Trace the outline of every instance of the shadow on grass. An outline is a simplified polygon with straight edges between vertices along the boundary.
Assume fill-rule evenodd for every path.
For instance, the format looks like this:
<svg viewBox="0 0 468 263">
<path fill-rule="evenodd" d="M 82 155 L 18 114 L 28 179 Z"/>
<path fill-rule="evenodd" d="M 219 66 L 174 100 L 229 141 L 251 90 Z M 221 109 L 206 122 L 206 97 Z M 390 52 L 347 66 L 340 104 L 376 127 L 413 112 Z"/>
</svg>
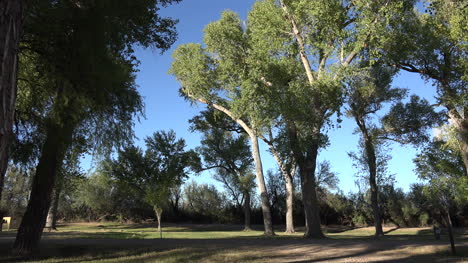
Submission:
<svg viewBox="0 0 468 263">
<path fill-rule="evenodd" d="M 92 262 L 96 261 L 117 262 L 159 262 L 163 263 L 172 262 L 265 262 L 326 262 L 333 260 L 339 262 L 353 259 L 364 262 L 368 259 L 373 262 L 458 262 L 463 261 L 468 253 L 467 246 L 460 250 L 460 254 L 465 256 L 452 257 L 446 252 L 433 252 L 415 255 L 407 254 L 401 255 L 397 249 L 403 249 L 412 250 L 407 248 L 408 244 L 391 244 L 376 242 L 362 244 L 346 242 L 328 242 L 308 243 L 306 239 L 301 242 L 292 242 L 267 244 L 268 249 L 262 250 L 261 244 L 249 243 L 241 245 L 237 243 L 232 246 L 225 244 L 221 246 L 212 243 L 209 245 L 197 243 L 192 243 L 185 241 L 185 246 L 173 247 L 150 247 L 136 248 L 132 246 L 128 247 L 95 246 L 91 245 L 46 245 L 41 248 L 41 253 L 29 258 L 11 256 L 0 258 L 0 262 L 22 262 L 26 260 L 53 262 Z M 382 257 L 376 254 L 382 252 L 390 252 L 395 249 L 394 259 Z M 280 251 L 293 251 L 294 248 L 299 248 L 299 251 L 288 253 L 276 253 Z M 352 246 L 359 246 L 359 249 L 348 249 Z M 2 247 L 0 252 L 4 252 Z"/>
</svg>

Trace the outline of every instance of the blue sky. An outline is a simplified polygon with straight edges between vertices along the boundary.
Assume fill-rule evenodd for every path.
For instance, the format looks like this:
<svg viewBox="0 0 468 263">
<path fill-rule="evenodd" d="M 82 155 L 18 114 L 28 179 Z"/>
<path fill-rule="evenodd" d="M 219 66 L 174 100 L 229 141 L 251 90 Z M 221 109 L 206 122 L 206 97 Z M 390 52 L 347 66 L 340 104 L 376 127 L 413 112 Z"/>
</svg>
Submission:
<svg viewBox="0 0 468 263">
<path fill-rule="evenodd" d="M 170 50 L 161 55 L 158 51 L 138 49 L 136 55 L 141 62 L 137 76 L 137 82 L 139 90 L 144 98 L 146 118 L 136 125 L 135 130 L 136 134 L 139 139 L 136 143 L 142 145 L 143 138 L 158 130 L 167 130 L 172 129 L 176 132 L 177 136 L 185 139 L 189 148 L 193 148 L 199 145 L 200 134 L 188 132 L 188 120 L 204 109 L 204 105 L 192 105 L 178 95 L 179 84 L 174 77 L 167 74 L 171 63 L 171 54 L 178 45 L 192 42 L 201 44 L 203 36 L 203 29 L 208 23 L 218 20 L 222 11 L 228 9 L 235 11 L 244 19 L 255 0 L 185 0 L 178 4 L 160 10 L 161 15 L 180 19 L 177 28 L 179 36 L 178 40 Z M 319 160 L 330 160 L 333 170 L 339 174 L 340 182 L 340 187 L 345 193 L 356 190 L 354 183 L 356 172 L 347 153 L 356 149 L 358 141 L 358 135 L 352 135 L 356 125 L 349 119 L 344 118 L 341 128 L 329 130 L 330 146 L 320 152 Z M 416 152 L 411 146 L 404 146 L 392 145 L 391 154 L 393 158 L 389 164 L 390 172 L 396 174 L 397 185 L 408 191 L 410 184 L 417 181 L 417 177 L 413 171 L 414 166 L 412 160 Z M 410 89 L 410 93 L 414 93 L 434 103 L 435 88 L 421 80 L 418 74 L 401 73 L 394 81 L 394 85 Z M 274 160 L 266 150 L 266 145 L 262 145 L 262 158 L 265 171 L 269 169 L 277 169 Z M 211 177 L 208 171 L 198 176 L 194 180 L 217 184 Z M 83 167 L 88 167 L 89 157 L 83 161 Z"/>
</svg>

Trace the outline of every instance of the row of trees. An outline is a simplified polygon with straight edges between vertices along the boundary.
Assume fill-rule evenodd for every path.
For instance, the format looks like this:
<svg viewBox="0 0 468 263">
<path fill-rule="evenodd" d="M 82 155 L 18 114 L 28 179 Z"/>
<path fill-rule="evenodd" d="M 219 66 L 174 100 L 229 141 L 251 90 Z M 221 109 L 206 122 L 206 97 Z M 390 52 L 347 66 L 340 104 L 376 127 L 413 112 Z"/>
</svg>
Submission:
<svg viewBox="0 0 468 263">
<path fill-rule="evenodd" d="M 87 177 L 73 175 L 63 184 L 60 193 L 53 196 L 52 203 L 57 205 L 56 210 L 51 205 L 47 222 L 52 228 L 57 220 L 64 222 L 85 221 L 111 221 L 140 223 L 156 220 L 155 226 L 161 226 L 160 218 L 154 208 L 153 200 L 147 197 L 149 190 L 138 190 L 127 181 L 104 170 L 99 170 Z M 262 218 L 259 198 L 253 195 L 249 203 L 249 214 L 245 214 L 245 204 L 239 201 L 243 194 L 230 191 L 231 186 L 225 185 L 224 192 L 212 185 L 189 181 L 183 184 L 172 186 L 166 196 L 158 200 L 157 207 L 164 210 L 163 222 L 180 223 L 207 223 L 244 224 L 244 228 L 251 228 L 251 224 L 262 224 Z M 379 181 L 379 205 L 383 223 L 401 227 L 416 227 L 432 225 L 443 225 L 445 221 L 445 206 L 449 209 L 453 224 L 460 227 L 468 225 L 467 217 L 468 207 L 465 203 L 458 201 L 461 196 L 451 196 L 447 204 L 441 204 L 438 196 L 428 192 L 426 184 L 413 184 L 408 192 L 394 186 L 395 180 L 391 176 Z M 371 202 L 371 193 L 365 180 L 355 182 L 359 185 L 357 192 L 345 194 L 337 188 L 337 175 L 330 171 L 330 163 L 324 162 L 319 164 L 318 199 L 322 225 L 365 226 L 374 224 Z M 2 202 L 10 204 L 6 213 L 19 216 L 25 211 L 28 200 L 28 190 L 32 175 L 12 166 L 7 173 L 4 195 Z M 266 181 L 271 206 L 272 220 L 275 225 L 284 225 L 287 210 L 286 205 L 287 194 L 280 171 L 268 170 Z M 298 226 L 304 226 L 304 214 L 302 208 L 302 197 L 300 192 L 294 192 L 294 223 Z M 159 185 L 159 193 L 164 193 Z"/>
<path fill-rule="evenodd" d="M 466 25 L 466 9 L 460 1 L 431 1 L 423 14 L 415 6 L 415 1 L 310 1 L 264 0 L 255 3 L 248 15 L 247 21 L 243 21 L 233 12 L 225 11 L 219 20 L 205 27 L 203 45 L 191 43 L 179 46 L 173 54 L 173 63 L 170 71 L 181 84 L 181 93 L 187 100 L 206 104 L 209 110 L 222 113 L 249 138 L 261 200 L 266 235 L 274 235 L 271 212 L 258 144 L 259 139 L 265 142 L 279 165 L 287 184 L 296 167 L 299 174 L 306 226 L 305 237 L 323 237 L 317 191 L 317 156 L 320 149 L 328 145 L 327 128 L 336 124 L 332 116 L 338 116 L 338 123 L 343 112 L 356 122 L 361 139 L 359 152 L 352 155 L 365 171 L 370 188 L 373 217 L 377 236 L 383 235 L 377 178 L 384 168 L 379 152 L 384 152 L 386 141 L 422 146 L 429 141 L 425 130 L 443 123 L 449 118 L 457 146 L 452 148 L 454 159 L 461 158 L 464 164 L 464 177 L 468 168 L 467 149 L 467 106 L 466 34 L 462 33 Z M 412 95 L 408 103 L 404 101 L 407 91 L 389 86 L 398 69 L 417 73 L 438 87 L 438 104 L 446 109 L 438 113 L 426 100 Z M 381 112 L 386 104 L 391 106 L 387 112 Z M 288 187 L 288 196 L 292 197 L 292 187 Z M 376 113 L 382 117 L 376 120 Z"/>
</svg>

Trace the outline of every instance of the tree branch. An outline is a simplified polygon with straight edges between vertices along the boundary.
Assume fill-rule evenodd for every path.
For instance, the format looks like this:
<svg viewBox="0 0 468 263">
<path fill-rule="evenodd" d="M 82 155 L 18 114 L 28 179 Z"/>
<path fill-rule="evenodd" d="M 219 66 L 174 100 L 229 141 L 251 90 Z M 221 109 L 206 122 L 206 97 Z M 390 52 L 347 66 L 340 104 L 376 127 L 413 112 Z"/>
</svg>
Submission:
<svg viewBox="0 0 468 263">
<path fill-rule="evenodd" d="M 238 118 L 236 118 L 234 114 L 231 111 L 224 107 L 220 105 L 213 103 L 211 103 L 201 98 L 197 98 L 188 92 L 187 95 L 188 96 L 193 99 L 205 104 L 218 110 L 224 113 L 241 126 L 249 136 L 253 137 L 255 134 L 253 130 L 242 120 Z"/>
<path fill-rule="evenodd" d="M 281 0 L 280 3 L 283 10 L 287 19 L 291 25 L 292 27 L 293 32 L 292 32 L 295 37 L 297 42 L 298 42 L 300 53 L 301 60 L 306 71 L 307 76 L 310 84 L 312 85 L 316 80 L 316 79 L 311 69 L 311 66 L 306 54 L 304 41 L 301 35 L 298 27 L 296 22 L 294 18 L 290 13 L 288 8 L 284 2 L 285 1 Z"/>
</svg>

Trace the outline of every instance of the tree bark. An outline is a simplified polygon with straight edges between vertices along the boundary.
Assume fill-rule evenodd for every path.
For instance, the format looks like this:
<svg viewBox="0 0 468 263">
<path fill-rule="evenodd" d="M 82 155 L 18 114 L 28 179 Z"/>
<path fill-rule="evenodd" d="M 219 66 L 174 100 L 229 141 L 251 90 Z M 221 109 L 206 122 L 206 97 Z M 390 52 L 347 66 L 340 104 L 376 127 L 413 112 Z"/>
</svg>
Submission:
<svg viewBox="0 0 468 263">
<path fill-rule="evenodd" d="M 251 199 L 250 194 L 247 190 L 244 194 L 244 202 L 243 206 L 244 212 L 244 231 L 248 231 L 252 230 L 251 225 Z"/>
<path fill-rule="evenodd" d="M 446 223 L 448 230 L 449 237 L 451 246 L 451 249 L 452 255 L 456 255 L 456 249 L 454 241 L 453 233 L 452 224 L 450 216 L 450 213 L 448 207 L 446 207 L 446 212 L 445 210 L 446 218 Z"/>
<path fill-rule="evenodd" d="M 324 237 L 323 233 L 321 229 L 320 218 L 320 214 L 318 201 L 316 189 L 316 180 L 315 176 L 316 162 L 318 151 L 319 146 L 317 142 L 314 142 L 306 154 L 305 158 L 298 159 L 299 172 L 301 181 L 301 186 L 305 217 L 306 229 L 304 235 L 305 238 L 322 238 Z"/>
<path fill-rule="evenodd" d="M 267 191 L 264 178 L 263 171 L 262 163 L 260 155 L 258 140 L 257 136 L 253 134 L 249 134 L 251 139 L 252 147 L 252 152 L 255 164 L 257 181 L 260 192 L 262 211 L 263 215 L 264 227 L 264 234 L 267 236 L 271 236 L 275 235 L 273 228 L 270 208 Z"/>
<path fill-rule="evenodd" d="M 67 106 L 63 107 L 62 104 L 63 97 L 60 97 L 60 91 L 59 93 L 55 107 L 52 111 L 47 121 L 47 128 L 46 139 L 42 148 L 41 155 L 32 181 L 30 197 L 26 211 L 19 226 L 15 242 L 13 248 L 15 254 L 29 254 L 37 249 L 42 235 L 51 201 L 51 197 L 58 171 L 63 163 L 66 151 L 71 143 L 73 133 L 76 123 L 70 114 L 73 110 L 72 101 L 68 99 Z"/>
<path fill-rule="evenodd" d="M 368 133 L 368 131 L 364 121 L 356 117 L 355 120 L 361 131 L 364 140 L 365 146 L 365 151 L 367 159 L 367 163 L 369 171 L 369 182 L 371 193 L 371 206 L 373 211 L 375 230 L 375 236 L 382 236 L 384 235 L 383 231 L 379 204 L 378 199 L 378 186 L 376 181 L 377 173 L 377 162 L 376 158 L 375 147 L 371 137 Z"/>
<path fill-rule="evenodd" d="M 285 233 L 295 233 L 294 223 L 293 216 L 294 191 L 293 179 L 293 175 L 288 174 L 286 175 L 285 176 L 286 196 L 286 226 Z"/>
<path fill-rule="evenodd" d="M 262 136 L 262 140 L 269 146 L 270 151 L 272 154 L 280 169 L 282 174 L 285 179 L 286 195 L 286 228 L 285 233 L 295 233 L 294 225 L 293 220 L 293 213 L 294 191 L 293 178 L 295 171 L 295 167 L 289 170 L 281 159 L 279 154 L 276 150 L 271 140 L 268 140 Z M 295 164 L 292 165 L 295 166 Z"/>
<path fill-rule="evenodd" d="M 162 209 L 155 206 L 154 205 L 154 210 L 157 218 L 158 228 L 158 232 L 161 232 L 162 229 L 161 226 L 162 213 L 163 211 Z"/>
<path fill-rule="evenodd" d="M 4 179 L 8 164 L 11 142 L 13 139 L 13 127 L 17 88 L 18 48 L 22 30 L 25 5 L 25 0 L 0 0 L 0 90 L 0 197 L 1 197 L 4 184 Z M 0 212 L 0 219 L 3 218 L 3 213 Z"/>
<path fill-rule="evenodd" d="M 451 107 L 447 107 L 448 109 L 448 114 L 450 119 L 460 135 L 461 139 L 460 141 L 459 139 L 459 146 L 463 162 L 465 166 L 466 173 L 468 176 L 468 116 L 467 118 L 468 112 L 468 106 L 465 106 L 464 113 L 464 117 L 460 116 L 460 114 L 454 109 L 449 108 Z"/>
<path fill-rule="evenodd" d="M 62 188 L 62 184 L 58 183 L 55 188 L 54 191 L 54 195 L 52 199 L 52 203 L 51 205 L 47 216 L 45 228 L 49 230 L 57 230 L 56 226 L 57 218 L 57 213 L 59 202 L 61 192 Z"/>
</svg>

